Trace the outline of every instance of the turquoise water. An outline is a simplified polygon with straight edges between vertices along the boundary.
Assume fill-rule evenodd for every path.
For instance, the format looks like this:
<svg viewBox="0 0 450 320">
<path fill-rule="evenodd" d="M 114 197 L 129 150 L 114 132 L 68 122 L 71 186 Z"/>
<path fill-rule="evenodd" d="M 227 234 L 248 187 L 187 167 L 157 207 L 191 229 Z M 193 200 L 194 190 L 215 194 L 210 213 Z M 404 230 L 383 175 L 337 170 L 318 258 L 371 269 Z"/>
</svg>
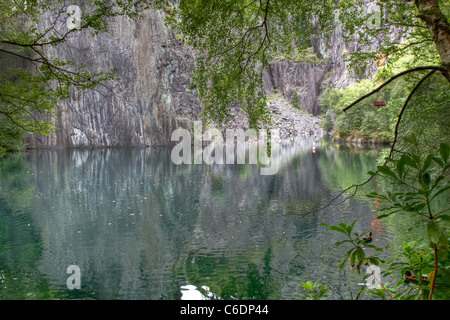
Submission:
<svg viewBox="0 0 450 320">
<path fill-rule="evenodd" d="M 320 279 L 322 283 L 330 285 L 329 299 L 351 299 L 355 296 L 363 277 L 345 268 L 339 271 L 338 264 L 345 248 L 334 248 L 334 243 L 340 239 L 339 234 L 328 231 L 319 223 L 336 224 L 358 219 L 357 230 L 374 229 L 375 244 L 387 242 L 390 236 L 382 222 L 375 220 L 374 203 L 360 195 L 338 206 L 332 206 L 315 213 L 308 213 L 328 203 L 343 187 L 363 181 L 376 164 L 377 150 L 334 146 L 324 141 L 302 138 L 283 146 L 281 153 L 282 162 L 276 175 L 262 176 L 257 165 L 174 165 L 171 161 L 171 148 L 66 150 L 41 150 L 9 155 L 0 159 L 0 299 L 162 299 L 209 298 L 236 299 L 296 299 L 303 292 L 298 283 Z M 80 289 L 69 290 L 67 268 L 73 264 L 79 267 Z"/>
</svg>

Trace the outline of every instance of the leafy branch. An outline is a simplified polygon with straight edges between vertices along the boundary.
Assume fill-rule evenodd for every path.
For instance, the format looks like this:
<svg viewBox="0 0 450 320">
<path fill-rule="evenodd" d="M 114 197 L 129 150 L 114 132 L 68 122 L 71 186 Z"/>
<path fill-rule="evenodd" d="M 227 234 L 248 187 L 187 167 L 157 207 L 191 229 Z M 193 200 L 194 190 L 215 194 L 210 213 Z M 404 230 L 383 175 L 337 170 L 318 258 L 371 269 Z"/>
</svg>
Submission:
<svg viewBox="0 0 450 320">
<path fill-rule="evenodd" d="M 367 94 L 359 98 L 343 109 L 344 112 L 348 110 L 363 100 L 375 94 L 388 84 L 398 78 L 412 72 L 427 70 L 432 70 L 422 77 L 410 92 L 403 104 L 398 116 L 394 131 L 394 137 L 390 147 L 389 157 L 393 157 L 393 153 L 397 151 L 395 147 L 398 141 L 399 129 L 402 119 L 403 114 L 407 108 L 412 97 L 428 78 L 432 76 L 437 71 L 441 71 L 446 70 L 442 67 L 438 66 L 424 66 L 420 67 L 412 68 L 399 73 L 393 76 L 373 90 Z M 355 196 L 359 188 L 369 183 L 379 171 L 371 172 L 370 177 L 363 182 L 358 184 L 354 184 L 342 190 L 324 206 L 315 210 L 308 212 L 308 214 L 320 211 L 330 206 L 331 205 L 344 194 L 353 189 L 353 193 L 346 197 L 338 203 L 336 205 L 340 204 Z M 383 165 L 386 165 L 388 161 L 386 158 Z"/>
<path fill-rule="evenodd" d="M 370 264 L 377 265 L 385 261 L 375 255 L 367 256 L 363 249 L 364 248 L 370 248 L 382 253 L 383 249 L 374 245 L 369 244 L 370 241 L 363 237 L 368 234 L 372 230 L 368 230 L 362 233 L 353 232 L 356 221 L 354 221 L 348 225 L 344 223 L 339 223 L 339 225 L 329 225 L 322 223 L 319 225 L 327 227 L 327 229 L 331 231 L 335 231 L 344 234 L 346 237 L 346 239 L 341 241 L 336 242 L 335 245 L 337 247 L 343 244 L 349 244 L 352 248 L 345 253 L 343 258 L 339 264 L 339 269 L 342 270 L 346 262 L 348 261 L 352 269 L 356 266 L 357 273 L 361 273 L 360 272 L 361 265 L 368 265 Z"/>
<path fill-rule="evenodd" d="M 428 266 L 433 270 L 426 277 L 429 282 L 430 293 L 427 299 L 432 300 L 436 285 L 436 280 L 438 276 L 439 264 L 439 256 L 447 260 L 449 248 L 446 229 L 450 220 L 449 207 L 435 213 L 432 208 L 432 202 L 449 190 L 448 177 L 448 171 L 450 167 L 450 146 L 446 143 L 441 143 L 436 153 L 428 154 L 425 158 L 413 153 L 403 153 L 399 159 L 386 157 L 386 164 L 377 166 L 377 173 L 369 172 L 371 176 L 380 176 L 387 181 L 390 181 L 394 192 L 387 191 L 383 194 L 375 192 L 368 193 L 366 197 L 378 199 L 384 205 L 380 210 L 381 214 L 376 218 L 381 219 L 394 214 L 404 214 L 417 215 L 425 218 L 428 239 L 431 249 L 416 253 L 416 249 L 410 244 L 403 244 L 403 259 L 390 265 L 392 266 L 400 266 L 403 273 L 406 267 L 414 272 L 418 281 L 419 292 L 424 300 L 426 298 L 422 284 L 422 273 Z M 362 249 L 364 246 L 380 251 L 384 249 L 366 244 L 362 235 L 352 231 L 356 221 L 348 225 L 341 223 L 337 226 L 329 226 L 323 223 L 329 230 L 339 232 L 346 236 L 345 240 L 337 242 L 336 246 L 348 243 L 352 248 L 346 252 L 339 266 L 340 270 L 348 260 L 352 268 L 356 265 L 358 273 L 362 264 L 367 264 L 377 265 L 383 261 L 375 256 L 368 257 Z M 403 139 L 418 150 L 418 141 L 414 134 Z M 383 287 L 390 297 L 394 298 L 389 290 Z M 432 261 L 432 266 L 427 264 Z"/>
</svg>

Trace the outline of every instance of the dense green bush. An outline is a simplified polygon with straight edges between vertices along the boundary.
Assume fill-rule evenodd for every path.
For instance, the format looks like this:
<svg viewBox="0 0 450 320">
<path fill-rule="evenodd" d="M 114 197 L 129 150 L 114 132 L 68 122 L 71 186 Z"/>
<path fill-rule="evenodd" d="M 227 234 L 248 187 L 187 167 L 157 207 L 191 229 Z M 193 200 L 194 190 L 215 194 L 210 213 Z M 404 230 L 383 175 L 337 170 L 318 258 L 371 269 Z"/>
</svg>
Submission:
<svg viewBox="0 0 450 320">
<path fill-rule="evenodd" d="M 357 139 L 372 140 L 376 142 L 386 143 L 390 141 L 392 137 L 391 133 L 395 123 L 389 113 L 392 109 L 397 109 L 397 106 L 389 103 L 386 107 L 378 108 L 373 105 L 373 99 L 383 100 L 382 94 L 378 94 L 373 97 L 360 102 L 357 106 L 345 113 L 340 111 L 346 106 L 372 90 L 376 87 L 372 80 L 366 79 L 344 89 L 339 89 L 327 88 L 324 92 L 321 98 L 320 105 L 323 111 L 330 109 L 337 114 L 335 122 L 333 135 L 338 138 L 345 139 Z"/>
<path fill-rule="evenodd" d="M 20 128 L 14 125 L 8 120 L 0 116 L 0 155 L 6 152 L 18 151 L 22 150 L 24 146 L 22 141 L 23 133 Z"/>
<path fill-rule="evenodd" d="M 322 124 L 322 128 L 327 132 L 331 132 L 333 129 L 334 124 L 333 123 L 332 118 L 330 114 L 327 114 L 324 118 Z"/>
<path fill-rule="evenodd" d="M 292 106 L 299 110 L 302 110 L 300 102 L 297 91 L 295 90 L 294 89 L 293 95 L 291 101 Z"/>
</svg>

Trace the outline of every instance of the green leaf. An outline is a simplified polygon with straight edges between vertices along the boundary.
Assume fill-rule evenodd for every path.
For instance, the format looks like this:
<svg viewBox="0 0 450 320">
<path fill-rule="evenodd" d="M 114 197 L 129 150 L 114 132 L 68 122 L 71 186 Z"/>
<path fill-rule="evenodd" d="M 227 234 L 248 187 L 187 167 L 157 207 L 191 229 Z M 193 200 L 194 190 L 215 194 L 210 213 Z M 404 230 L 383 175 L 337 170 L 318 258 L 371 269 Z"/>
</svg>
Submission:
<svg viewBox="0 0 450 320">
<path fill-rule="evenodd" d="M 422 169 L 424 171 L 426 171 L 431 164 L 433 159 L 433 155 L 431 154 L 429 155 L 428 155 L 424 163 L 424 165 Z"/>
<path fill-rule="evenodd" d="M 329 229 L 330 230 L 339 232 L 345 234 L 347 234 L 346 230 L 343 229 L 337 226 L 330 226 Z"/>
<path fill-rule="evenodd" d="M 366 197 L 373 198 L 378 198 L 386 200 L 389 199 L 386 196 L 379 194 L 375 192 L 370 192 L 372 193 L 366 194 Z"/>
<path fill-rule="evenodd" d="M 402 156 L 398 162 L 397 165 L 397 172 L 400 178 L 402 178 L 404 173 L 404 169 L 407 161 L 406 158 L 407 157 L 406 155 L 402 155 Z"/>
<path fill-rule="evenodd" d="M 357 255 L 357 250 L 355 249 L 354 248 L 350 258 L 350 265 L 353 266 L 354 266 L 356 257 Z"/>
<path fill-rule="evenodd" d="M 420 210 L 421 210 L 427 205 L 424 203 L 420 203 L 416 205 L 411 207 L 412 210 L 416 212 L 420 212 Z"/>
<path fill-rule="evenodd" d="M 347 240 L 342 240 L 344 241 L 339 241 L 335 243 L 336 248 L 338 246 L 339 246 L 344 243 L 349 242 L 351 243 L 353 241 Z"/>
<path fill-rule="evenodd" d="M 359 258 L 360 259 L 358 259 L 361 264 L 365 258 L 365 254 L 363 250 L 360 246 L 357 246 L 356 248 L 357 254 Z"/>
<path fill-rule="evenodd" d="M 378 247 L 374 245 L 366 245 L 367 248 L 371 248 L 381 252 L 383 251 L 383 248 Z"/>
<path fill-rule="evenodd" d="M 450 215 L 446 214 L 444 215 L 439 215 L 439 218 L 443 220 L 445 222 L 450 223 Z"/>
<path fill-rule="evenodd" d="M 436 178 L 434 183 L 432 187 L 433 190 L 436 186 L 438 186 L 438 185 L 441 181 L 445 179 L 445 177 L 441 175 L 440 176 Z"/>
<path fill-rule="evenodd" d="M 421 161 L 419 156 L 414 154 L 411 155 L 411 160 L 412 160 L 411 164 L 414 168 L 419 169 Z"/>
<path fill-rule="evenodd" d="M 431 182 L 431 178 L 429 174 L 430 173 L 425 172 L 421 177 L 423 182 L 426 186 L 429 186 Z"/>
<path fill-rule="evenodd" d="M 450 189 L 450 185 L 443 187 L 430 198 L 430 201 L 440 194 L 444 192 L 449 189 Z"/>
<path fill-rule="evenodd" d="M 301 286 L 305 289 L 311 291 L 313 289 L 313 285 L 311 281 L 307 281 L 306 283 L 301 283 Z"/>
<path fill-rule="evenodd" d="M 438 243 L 442 233 L 438 223 L 436 221 L 432 220 L 430 220 L 427 225 L 427 230 L 428 236 L 433 243 Z"/>
<path fill-rule="evenodd" d="M 339 223 L 339 225 L 338 223 L 339 227 L 345 230 L 347 230 L 348 226 L 347 225 L 343 223 Z"/>
<path fill-rule="evenodd" d="M 442 231 L 438 244 L 439 252 L 439 256 L 445 260 L 449 259 L 448 258 L 448 253 L 449 249 L 447 236 L 444 231 L 443 233 Z"/>
<path fill-rule="evenodd" d="M 447 163 L 450 153 L 450 145 L 446 143 L 441 143 L 440 146 L 439 151 L 441 155 L 442 159 L 445 162 L 443 163 Z"/>
<path fill-rule="evenodd" d="M 449 280 L 450 282 L 450 270 L 447 269 L 449 268 L 445 269 L 447 268 L 442 268 L 438 271 L 440 272 L 444 275 L 448 282 Z"/>
<path fill-rule="evenodd" d="M 345 263 L 349 257 L 350 255 L 354 250 L 353 248 L 348 251 L 347 251 L 339 265 L 339 269 L 342 270 Z"/>
<path fill-rule="evenodd" d="M 387 175 L 391 177 L 396 178 L 396 175 L 395 174 L 389 167 L 385 166 L 377 166 L 377 167 L 380 172 L 381 173 L 385 175 Z"/>
<path fill-rule="evenodd" d="M 442 160 L 442 159 L 436 157 L 432 157 L 432 159 L 442 167 L 446 166 L 445 165 L 445 164 Z"/>
<path fill-rule="evenodd" d="M 347 234 L 350 235 L 353 229 L 356 222 L 356 220 L 354 221 L 349 225 L 346 228 Z M 344 226 L 345 226 L 345 224 L 341 224 Z M 341 225 L 340 223 L 339 225 Z"/>
<path fill-rule="evenodd" d="M 389 212 L 391 213 L 384 214 L 377 216 L 377 219 L 381 219 L 389 216 L 394 213 L 396 212 Z"/>
<path fill-rule="evenodd" d="M 374 265 L 378 265 L 382 262 L 383 262 L 380 258 L 376 257 L 369 257 L 369 260 L 370 264 Z"/>
<path fill-rule="evenodd" d="M 412 135 L 403 138 L 404 141 L 409 143 L 411 144 L 415 144 L 417 143 L 417 139 L 414 133 L 410 134 Z"/>
<path fill-rule="evenodd" d="M 402 155 L 399 161 L 400 163 L 400 161 L 404 163 L 404 165 L 406 165 L 416 169 L 418 169 L 417 163 L 414 161 L 413 160 L 411 156 L 405 154 L 403 155 Z M 413 157 L 416 159 L 417 161 L 417 157 Z"/>
</svg>

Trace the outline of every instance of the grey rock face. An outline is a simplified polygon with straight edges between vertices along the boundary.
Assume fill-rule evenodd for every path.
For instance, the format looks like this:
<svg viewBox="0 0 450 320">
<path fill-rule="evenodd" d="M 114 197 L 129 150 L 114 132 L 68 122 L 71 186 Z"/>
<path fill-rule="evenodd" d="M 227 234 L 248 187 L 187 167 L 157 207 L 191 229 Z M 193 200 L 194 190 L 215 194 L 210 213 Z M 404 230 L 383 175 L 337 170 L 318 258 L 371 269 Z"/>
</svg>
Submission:
<svg viewBox="0 0 450 320">
<path fill-rule="evenodd" d="M 142 18 L 134 21 L 125 17 L 119 17 L 110 22 L 110 31 L 95 36 L 83 31 L 72 34 L 64 45 L 49 49 L 48 54 L 54 57 L 69 58 L 77 65 L 84 64 L 93 72 L 106 71 L 116 68 L 118 80 L 110 81 L 94 90 L 72 92 L 70 98 L 59 105 L 56 111 L 60 116 L 54 118 L 57 130 L 49 136 L 34 135 L 27 140 L 29 148 L 103 147 L 122 146 L 147 146 L 170 145 L 172 132 L 179 127 L 192 129 L 192 122 L 200 119 L 201 105 L 195 91 L 190 93 L 191 72 L 194 68 L 194 60 L 192 52 L 178 41 L 175 34 L 164 23 L 164 12 L 149 10 Z M 311 114 L 316 115 L 320 113 L 319 101 L 320 95 L 328 85 L 340 82 L 343 87 L 346 83 L 345 66 L 341 56 L 342 44 L 336 40 L 327 53 L 331 56 L 331 64 L 290 63 L 285 61 L 273 63 L 264 75 L 265 86 L 268 93 L 280 92 L 286 101 L 291 101 L 294 90 L 297 91 L 302 109 Z M 295 130 L 288 129 L 288 133 L 317 131 L 319 121 L 315 119 L 313 128 L 305 121 L 296 122 Z M 236 107 L 233 112 L 236 116 L 235 122 L 228 125 L 235 128 L 247 126 L 246 115 Z M 283 128 L 292 128 L 292 117 L 280 117 L 277 124 Z M 273 103 L 268 105 L 277 115 L 277 103 Z M 291 110 L 299 119 L 303 117 L 301 111 Z M 46 21 L 47 26 L 54 22 L 49 16 Z M 90 9 L 85 4 L 81 11 Z M 66 28 L 64 22 L 59 28 Z"/>
<path fill-rule="evenodd" d="M 270 93 L 278 92 L 282 94 L 287 100 L 292 101 L 293 94 L 296 92 L 302 109 L 307 112 L 314 115 L 320 114 L 321 110 L 319 103 L 321 95 L 327 87 L 344 89 L 349 85 L 353 84 L 357 79 L 349 74 L 347 67 L 346 56 L 346 52 L 351 53 L 357 51 L 359 46 L 357 40 L 351 43 L 347 43 L 343 40 L 341 27 L 336 21 L 336 27 L 328 39 L 322 38 L 316 39 L 311 43 L 315 54 L 322 59 L 327 56 L 329 61 L 315 64 L 306 62 L 299 62 L 279 61 L 272 64 L 264 75 L 264 81 L 266 90 Z M 375 66 L 368 68 L 364 77 L 367 78 L 376 70 Z"/>
<path fill-rule="evenodd" d="M 146 146 L 165 145 L 169 143 L 172 131 L 179 127 L 191 127 L 189 119 L 196 119 L 201 111 L 196 96 L 189 93 L 190 73 L 193 67 L 192 55 L 180 45 L 175 36 L 164 24 L 163 12 L 149 10 L 143 18 L 136 21 L 123 17 L 116 18 L 110 24 L 110 32 L 92 36 L 85 31 L 72 34 L 68 42 L 48 52 L 50 56 L 69 58 L 77 65 L 85 64 L 90 71 L 97 72 L 103 70 L 108 71 L 116 68 L 117 81 L 111 81 L 93 90 L 73 91 L 69 99 L 59 105 L 57 111 L 61 116 L 55 118 L 57 130 L 49 136 L 33 136 L 28 142 L 29 147 L 96 147 L 119 146 Z"/>
<path fill-rule="evenodd" d="M 319 97 L 321 93 L 321 85 L 331 68 L 331 65 L 304 63 L 306 62 L 295 62 L 279 61 L 270 65 L 268 70 L 265 74 L 264 79 L 266 90 L 269 94 L 279 91 L 284 97 L 291 101 L 294 91 L 297 91 L 301 107 L 305 111 L 311 114 L 316 115 L 320 113 L 319 101 Z"/>
</svg>

